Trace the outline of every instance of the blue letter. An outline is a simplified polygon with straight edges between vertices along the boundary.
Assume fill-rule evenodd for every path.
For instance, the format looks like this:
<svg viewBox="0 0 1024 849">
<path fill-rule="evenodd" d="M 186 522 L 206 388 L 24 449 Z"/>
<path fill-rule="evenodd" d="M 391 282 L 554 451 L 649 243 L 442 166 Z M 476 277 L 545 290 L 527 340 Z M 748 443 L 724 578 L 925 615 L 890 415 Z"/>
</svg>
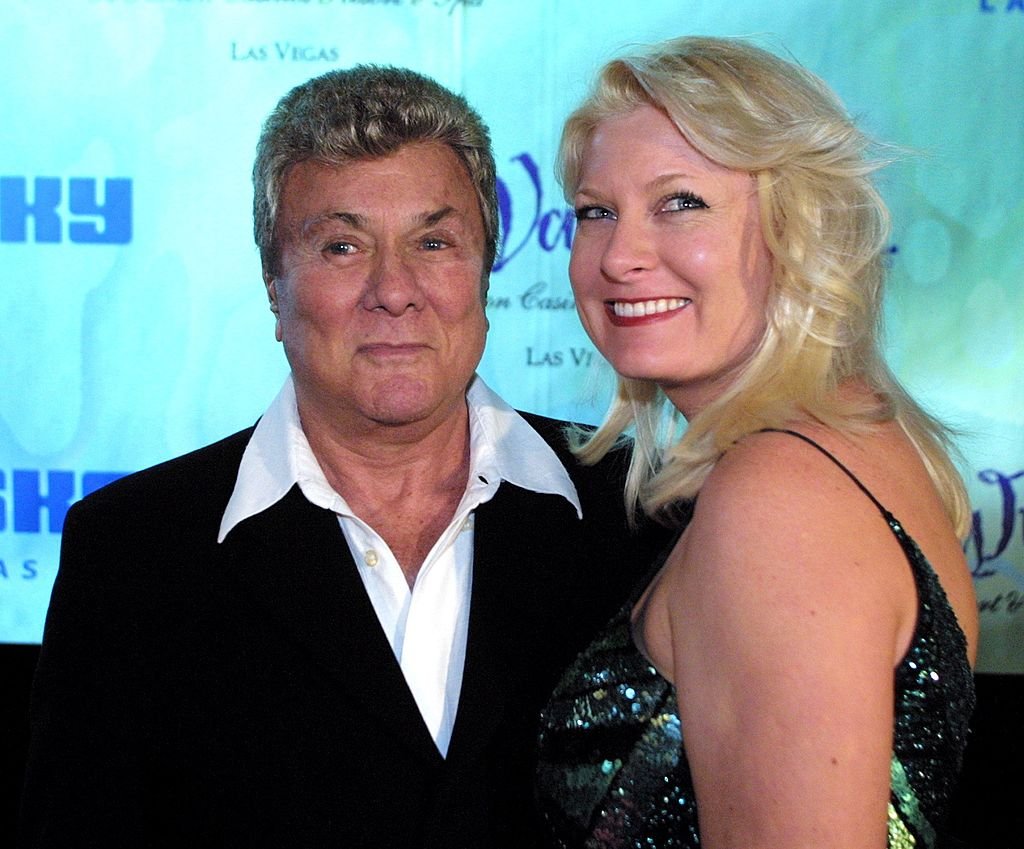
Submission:
<svg viewBox="0 0 1024 849">
<path fill-rule="evenodd" d="M 36 242 L 61 242 L 61 219 L 56 210 L 61 198 L 61 183 L 58 178 L 40 177 L 34 179 L 34 202 L 30 204 L 27 198 L 27 179 L 19 177 L 0 177 L 0 242 L 27 242 L 27 219 L 31 214 L 35 221 L 34 233 Z"/>
<path fill-rule="evenodd" d="M 986 553 L 984 549 L 985 538 L 981 522 L 981 511 L 974 511 L 970 540 L 974 545 L 977 563 L 974 573 L 974 577 L 987 577 L 995 573 L 990 570 L 982 570 L 983 564 L 998 558 L 1005 552 L 1012 538 L 1017 512 L 1016 495 L 1013 486 L 1015 481 L 1024 477 L 1024 470 L 1011 474 L 1005 474 L 993 469 L 987 469 L 977 474 L 978 481 L 988 484 L 996 484 L 999 488 L 1003 506 L 1000 536 L 991 553 Z"/>
<path fill-rule="evenodd" d="M 47 493 L 44 497 L 40 492 L 39 472 L 35 470 L 19 470 L 15 469 L 13 475 L 14 531 L 19 532 L 39 533 L 41 527 L 40 510 L 45 507 L 49 515 L 48 529 L 53 534 L 61 531 L 67 510 L 73 498 L 74 476 L 71 471 L 51 471 L 47 473 Z"/>
<path fill-rule="evenodd" d="M 104 225 L 102 229 L 94 222 L 71 222 L 68 227 L 71 242 L 86 243 L 126 244 L 131 240 L 132 230 L 131 212 L 132 208 L 131 181 L 125 178 L 105 179 L 105 201 L 102 205 L 97 202 L 96 196 L 97 180 L 89 178 L 70 178 L 69 201 L 70 212 L 76 215 L 97 216 L 103 219 Z"/>
<path fill-rule="evenodd" d="M 980 0 L 980 11 L 990 13 L 995 12 L 995 9 L 989 5 L 988 0 Z"/>
<path fill-rule="evenodd" d="M 575 216 L 567 206 L 562 210 L 553 209 L 545 213 L 540 220 L 539 241 L 542 248 L 547 252 L 552 252 L 558 245 L 560 236 L 565 248 L 570 250 L 575 222 Z M 558 225 L 555 231 L 554 239 L 549 239 L 549 227 L 553 221 L 557 221 Z"/>
<path fill-rule="evenodd" d="M 493 271 L 497 272 L 522 250 L 538 225 L 543 194 L 538 168 L 529 153 L 525 152 L 512 159 L 521 163 L 529 178 L 534 190 L 534 207 L 528 229 L 520 242 L 513 250 L 506 252 L 507 242 L 512 226 L 512 199 L 503 180 L 497 179 L 497 191 L 499 203 L 499 215 L 501 222 L 502 243 L 500 247 L 499 256 L 494 265 Z"/>
<path fill-rule="evenodd" d="M 0 498 L 0 531 L 6 530 L 6 503 L 3 498 Z M 4 473 L 0 470 L 0 492 L 6 488 L 6 482 Z"/>
</svg>

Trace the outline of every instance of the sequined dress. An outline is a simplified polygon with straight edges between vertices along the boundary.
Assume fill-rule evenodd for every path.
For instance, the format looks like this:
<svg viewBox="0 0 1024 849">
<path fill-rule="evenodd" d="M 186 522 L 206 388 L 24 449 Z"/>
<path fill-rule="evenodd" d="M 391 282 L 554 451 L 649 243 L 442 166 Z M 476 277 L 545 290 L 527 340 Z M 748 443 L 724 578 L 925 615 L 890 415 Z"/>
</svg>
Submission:
<svg viewBox="0 0 1024 849">
<path fill-rule="evenodd" d="M 562 849 L 672 849 L 700 846 L 698 812 L 684 744 L 675 689 L 637 649 L 631 635 L 631 610 L 657 571 L 656 567 L 604 630 L 566 672 L 542 714 L 537 796 L 548 845 Z M 965 638 L 933 569 L 901 525 L 839 461 L 815 443 L 810 442 L 836 463 L 876 505 L 909 559 L 918 597 L 917 621 L 910 647 L 895 671 L 895 719 L 888 826 L 888 847 L 932 847 L 959 772 L 975 695 Z"/>
</svg>

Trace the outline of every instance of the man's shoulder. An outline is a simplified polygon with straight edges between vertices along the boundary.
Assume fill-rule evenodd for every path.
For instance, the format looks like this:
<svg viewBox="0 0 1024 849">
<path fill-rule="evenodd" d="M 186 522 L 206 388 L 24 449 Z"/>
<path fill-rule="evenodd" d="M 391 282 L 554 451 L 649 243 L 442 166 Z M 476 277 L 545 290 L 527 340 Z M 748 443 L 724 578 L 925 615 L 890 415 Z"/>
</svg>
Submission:
<svg viewBox="0 0 1024 849">
<path fill-rule="evenodd" d="M 584 515 L 594 515 L 596 510 L 602 517 L 613 516 L 624 520 L 625 512 L 623 494 L 629 459 L 628 449 L 617 448 L 593 465 L 585 465 L 573 454 L 570 446 L 574 435 L 585 436 L 588 428 L 571 422 L 526 412 L 519 412 L 525 421 L 547 442 L 567 471 L 575 486 L 582 503 Z"/>
<path fill-rule="evenodd" d="M 594 428 L 564 420 L 552 418 L 533 413 L 518 411 L 527 423 L 549 444 L 572 475 L 579 473 L 596 476 L 606 479 L 613 477 L 623 480 L 629 460 L 629 452 L 626 446 L 616 447 L 595 464 L 591 466 L 585 466 L 575 457 L 570 447 L 573 437 L 578 435 L 581 439 Z"/>
<path fill-rule="evenodd" d="M 572 426 L 570 422 L 520 410 L 515 411 L 525 420 L 528 425 L 540 435 L 560 455 L 569 453 L 567 437 L 567 431 Z"/>
<path fill-rule="evenodd" d="M 253 432 L 253 426 L 213 443 L 125 476 L 88 495 L 73 507 L 76 513 L 106 512 L 127 509 L 137 513 L 149 506 L 162 510 L 174 510 L 177 506 L 192 510 L 205 503 L 226 504 L 234 485 L 241 459 Z"/>
</svg>

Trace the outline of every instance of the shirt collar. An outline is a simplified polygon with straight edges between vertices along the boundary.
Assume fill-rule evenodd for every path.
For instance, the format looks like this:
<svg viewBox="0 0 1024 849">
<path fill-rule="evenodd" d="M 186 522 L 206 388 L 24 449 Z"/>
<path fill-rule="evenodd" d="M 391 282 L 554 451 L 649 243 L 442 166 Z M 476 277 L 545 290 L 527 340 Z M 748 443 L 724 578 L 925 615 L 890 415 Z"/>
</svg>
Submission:
<svg viewBox="0 0 1024 849">
<path fill-rule="evenodd" d="M 567 471 L 551 447 L 519 414 L 487 386 L 483 379 L 476 375 L 467 393 L 470 416 L 471 463 L 470 475 L 495 475 L 498 479 L 537 493 L 560 495 L 575 507 L 578 517 L 582 518 L 582 508 L 574 485 Z"/>
<path fill-rule="evenodd" d="M 345 515 L 353 515 L 342 497 L 331 488 L 313 454 L 300 423 L 293 381 L 290 374 L 280 391 L 257 424 L 243 454 L 234 488 L 222 518 L 217 541 L 222 542 L 237 524 L 266 510 L 286 495 L 293 485 L 298 484 L 304 495 L 314 505 Z M 476 376 L 467 393 L 470 433 L 470 480 L 504 481 L 535 492 L 562 496 L 574 506 L 578 516 L 582 517 L 580 502 L 569 474 L 547 442 L 513 409 Z"/>
</svg>

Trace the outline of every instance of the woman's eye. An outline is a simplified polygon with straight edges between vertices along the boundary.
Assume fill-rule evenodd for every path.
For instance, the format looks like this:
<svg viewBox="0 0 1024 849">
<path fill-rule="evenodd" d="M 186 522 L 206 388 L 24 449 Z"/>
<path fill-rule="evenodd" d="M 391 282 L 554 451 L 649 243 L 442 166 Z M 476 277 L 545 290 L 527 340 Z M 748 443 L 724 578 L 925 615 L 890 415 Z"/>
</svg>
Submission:
<svg viewBox="0 0 1024 849">
<path fill-rule="evenodd" d="M 672 196 L 666 200 L 663 209 L 668 212 L 672 212 L 695 209 L 702 209 L 707 208 L 707 204 L 698 196 L 690 192 L 684 192 Z"/>
<path fill-rule="evenodd" d="M 590 205 L 575 208 L 575 216 L 577 221 L 608 219 L 614 218 L 614 214 L 606 208 L 594 205 Z"/>
</svg>

